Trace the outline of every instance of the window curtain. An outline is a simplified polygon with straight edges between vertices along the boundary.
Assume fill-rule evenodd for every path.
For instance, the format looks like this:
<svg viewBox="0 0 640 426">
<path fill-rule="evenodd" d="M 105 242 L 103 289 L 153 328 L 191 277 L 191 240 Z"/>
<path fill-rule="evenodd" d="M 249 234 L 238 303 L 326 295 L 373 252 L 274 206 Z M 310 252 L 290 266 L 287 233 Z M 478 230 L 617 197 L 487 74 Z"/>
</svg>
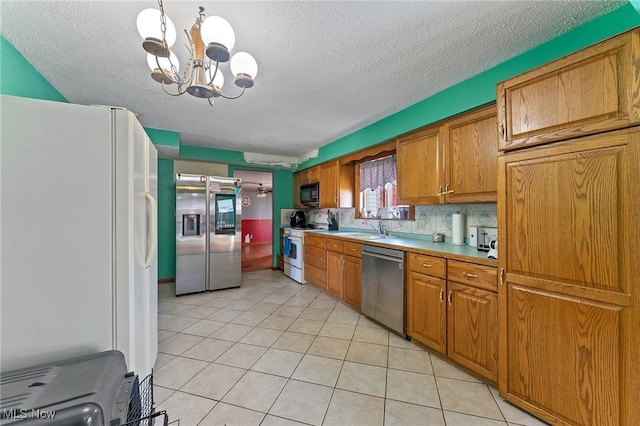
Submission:
<svg viewBox="0 0 640 426">
<path fill-rule="evenodd" d="M 394 155 L 389 156 L 374 160 L 360 163 L 360 192 L 368 188 L 374 190 L 379 187 L 384 187 L 386 183 L 391 183 L 396 181 L 396 156 Z"/>
</svg>

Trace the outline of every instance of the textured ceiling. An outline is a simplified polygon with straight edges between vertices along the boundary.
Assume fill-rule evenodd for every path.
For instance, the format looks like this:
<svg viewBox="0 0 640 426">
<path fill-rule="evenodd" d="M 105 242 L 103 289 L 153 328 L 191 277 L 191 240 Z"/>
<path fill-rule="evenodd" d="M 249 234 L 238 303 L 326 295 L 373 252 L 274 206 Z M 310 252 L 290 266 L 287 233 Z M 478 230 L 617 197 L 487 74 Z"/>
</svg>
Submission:
<svg viewBox="0 0 640 426">
<path fill-rule="evenodd" d="M 139 113 L 143 126 L 180 131 L 182 144 L 203 146 L 296 158 L 392 114 L 624 4 L 624 1 L 394 1 L 288 2 L 245 1 L 225 2 L 164 0 L 165 10 L 178 29 L 178 40 L 173 49 L 184 65 L 187 58 L 183 29 L 191 27 L 201 4 L 207 15 L 220 15 L 229 21 L 236 32 L 236 51 L 248 51 L 256 58 L 259 68 L 254 87 L 238 100 L 217 99 L 214 107 L 187 94 L 176 98 L 165 95 L 158 84 L 151 79 L 136 26 L 137 13 L 144 8 L 157 7 L 157 1 L 1 1 L 1 34 L 71 103 L 122 106 Z M 229 74 L 223 90 L 232 95 L 238 93 Z"/>
</svg>

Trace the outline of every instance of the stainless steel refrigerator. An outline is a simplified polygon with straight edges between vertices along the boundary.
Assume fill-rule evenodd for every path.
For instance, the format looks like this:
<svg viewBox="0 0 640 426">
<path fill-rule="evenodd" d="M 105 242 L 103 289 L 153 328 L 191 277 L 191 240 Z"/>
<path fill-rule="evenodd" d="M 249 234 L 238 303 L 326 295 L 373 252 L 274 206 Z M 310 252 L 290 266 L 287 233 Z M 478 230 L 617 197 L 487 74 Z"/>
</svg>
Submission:
<svg viewBox="0 0 640 426">
<path fill-rule="evenodd" d="M 237 287 L 241 286 L 241 246 L 242 240 L 241 217 L 241 179 L 228 177 L 176 174 L 176 295 Z"/>
</svg>

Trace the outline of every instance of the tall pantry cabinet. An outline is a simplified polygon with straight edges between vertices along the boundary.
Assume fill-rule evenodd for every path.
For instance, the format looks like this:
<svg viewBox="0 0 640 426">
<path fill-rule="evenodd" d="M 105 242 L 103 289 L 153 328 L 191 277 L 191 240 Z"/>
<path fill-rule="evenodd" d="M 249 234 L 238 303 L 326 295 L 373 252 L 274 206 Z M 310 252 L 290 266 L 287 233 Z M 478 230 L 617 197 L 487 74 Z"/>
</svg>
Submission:
<svg viewBox="0 0 640 426">
<path fill-rule="evenodd" d="M 640 425 L 640 228 L 640 29 L 636 29 L 498 84 L 497 95 L 500 148 L 503 152 L 498 161 L 499 381 L 500 396 L 554 424 L 587 425 Z"/>
</svg>

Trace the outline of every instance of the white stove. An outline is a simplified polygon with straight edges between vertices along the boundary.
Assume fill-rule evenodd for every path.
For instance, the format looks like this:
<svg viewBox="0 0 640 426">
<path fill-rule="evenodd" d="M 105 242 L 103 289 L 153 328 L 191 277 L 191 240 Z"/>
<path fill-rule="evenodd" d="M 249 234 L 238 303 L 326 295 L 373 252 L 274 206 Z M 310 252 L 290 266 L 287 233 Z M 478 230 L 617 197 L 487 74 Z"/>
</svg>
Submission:
<svg viewBox="0 0 640 426">
<path fill-rule="evenodd" d="M 284 268 L 284 274 L 302 284 L 306 283 L 304 276 L 304 253 L 303 240 L 305 232 L 317 232 L 328 230 L 327 214 L 314 214 L 308 228 L 285 228 L 283 233 L 284 235 L 283 246 Z M 324 216 L 324 223 L 322 220 Z"/>
</svg>

